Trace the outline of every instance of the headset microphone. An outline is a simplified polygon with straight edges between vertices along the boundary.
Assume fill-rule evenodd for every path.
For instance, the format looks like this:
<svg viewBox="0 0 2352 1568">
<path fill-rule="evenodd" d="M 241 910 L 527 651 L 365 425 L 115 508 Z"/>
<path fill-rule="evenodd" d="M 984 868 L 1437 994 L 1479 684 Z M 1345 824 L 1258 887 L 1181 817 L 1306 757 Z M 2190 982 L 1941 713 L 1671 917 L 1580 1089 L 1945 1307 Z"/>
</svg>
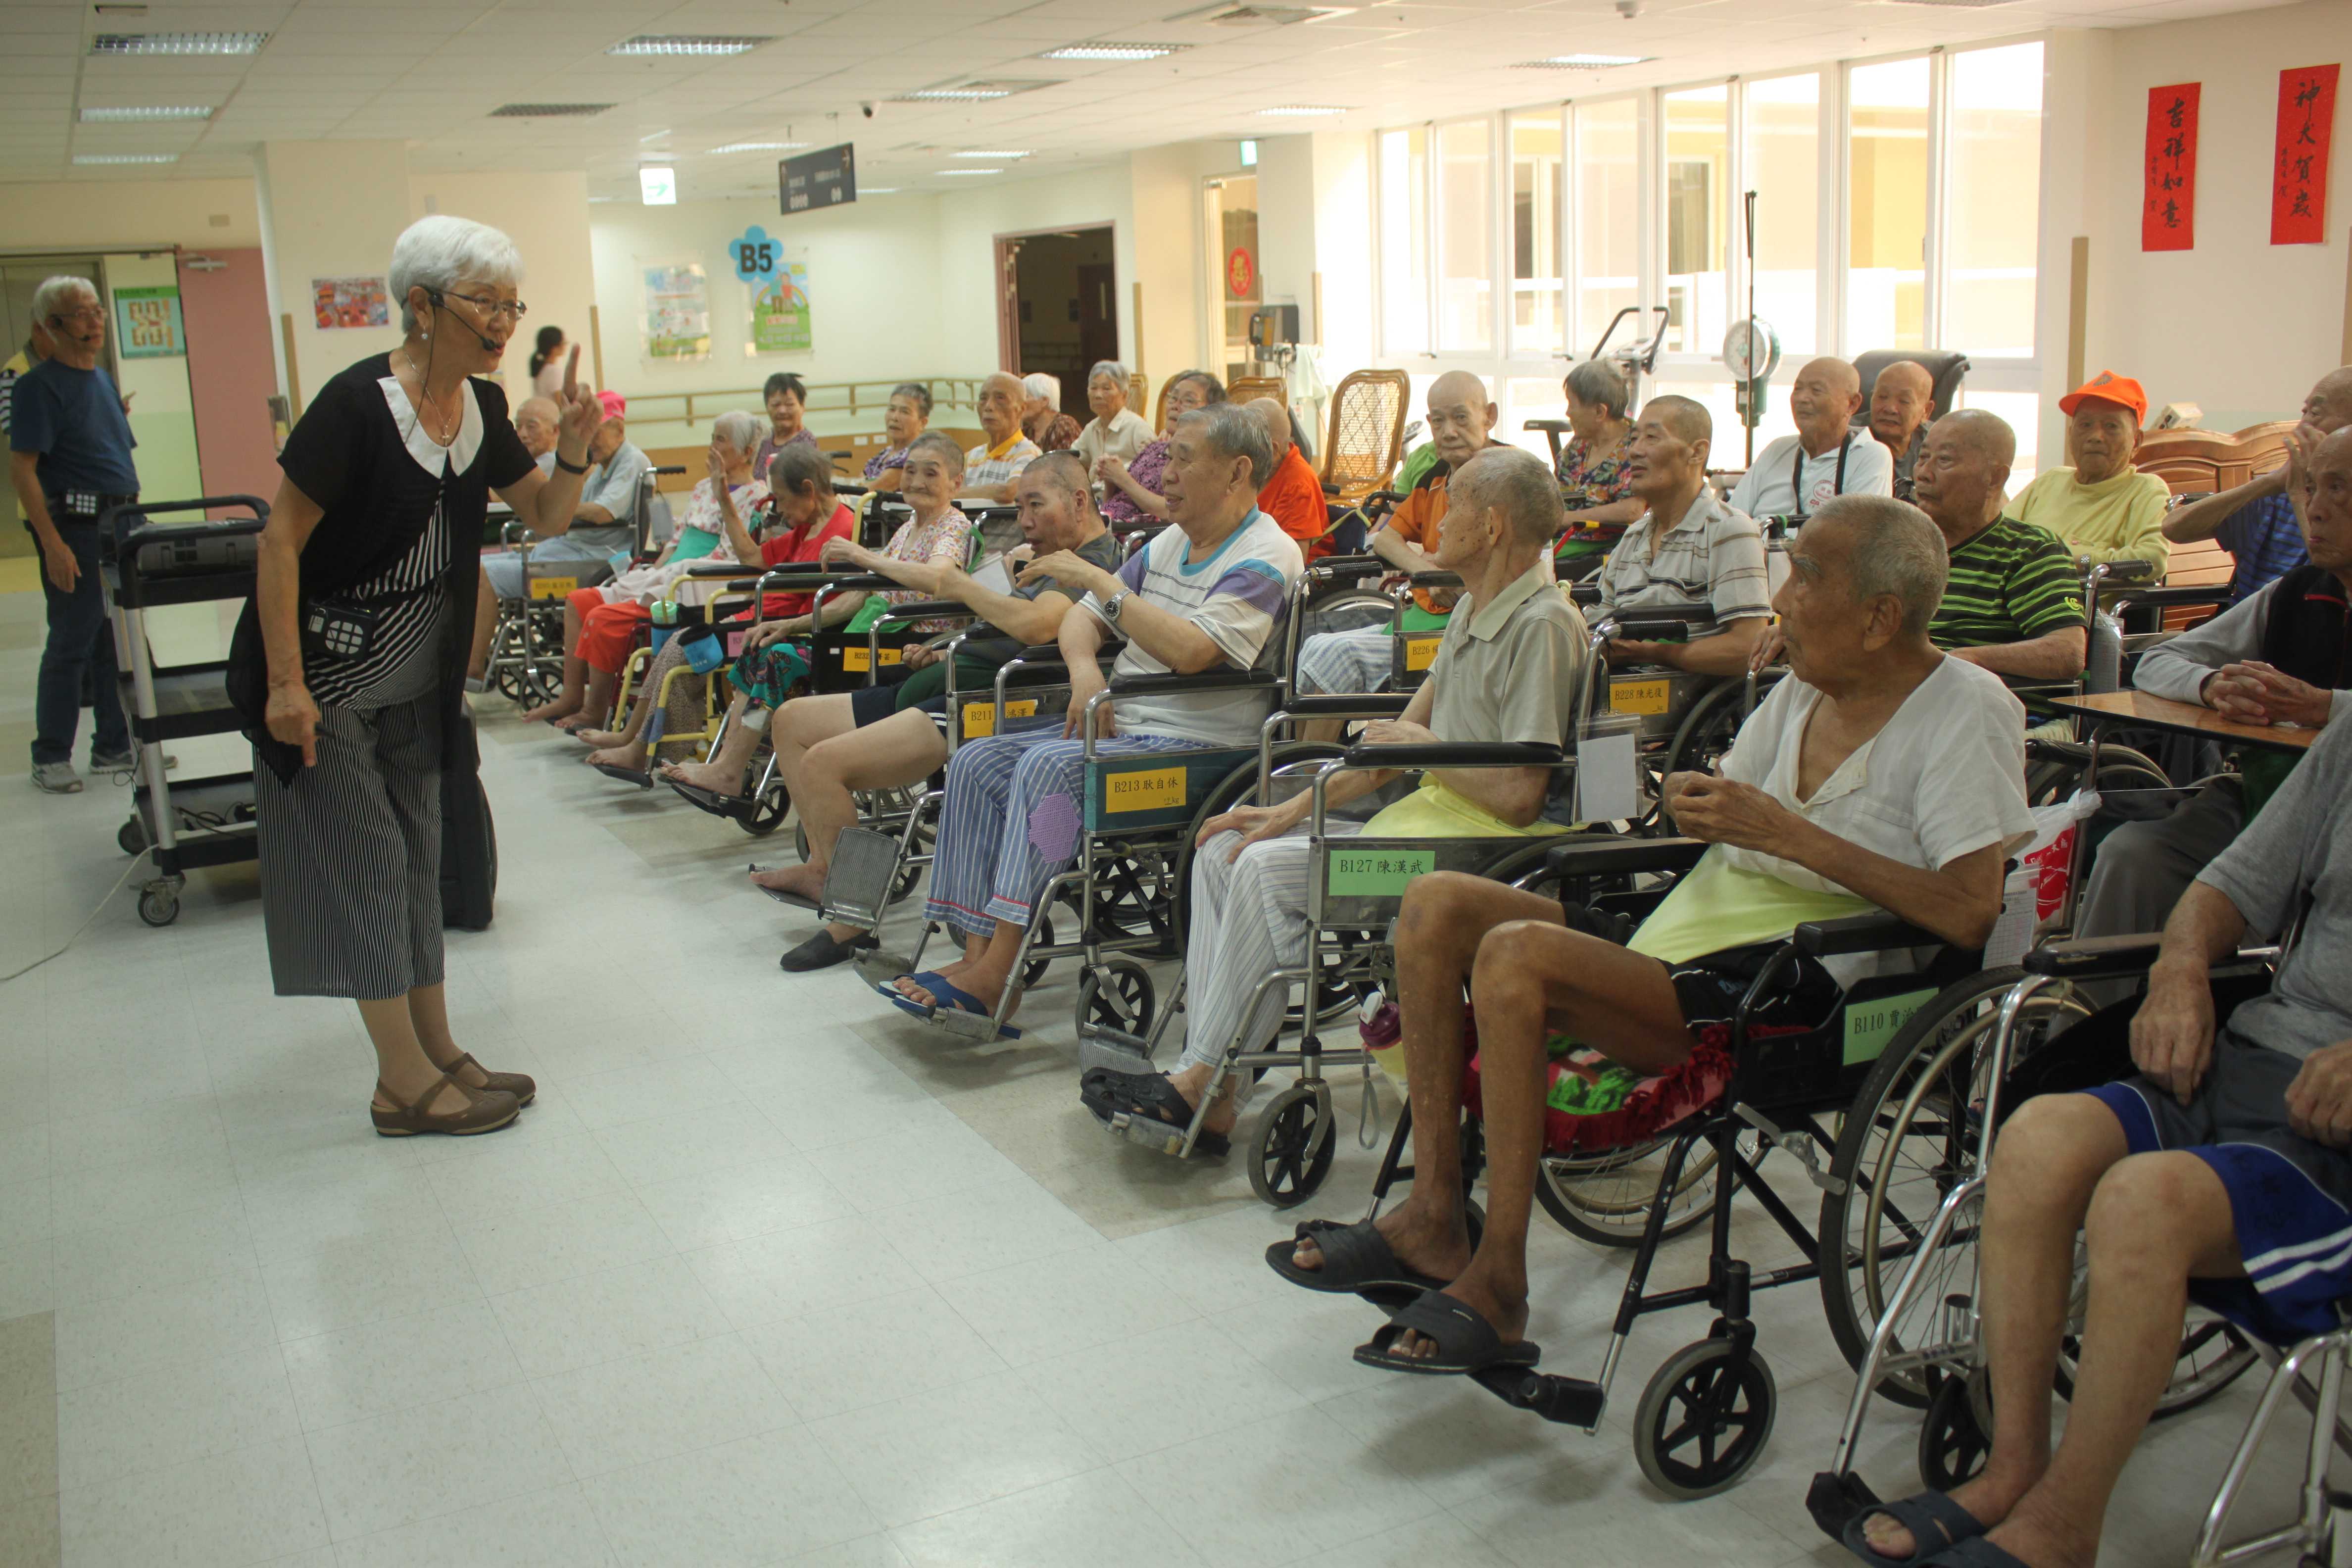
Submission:
<svg viewBox="0 0 2352 1568">
<path fill-rule="evenodd" d="M 92 345 L 100 341 L 100 334 L 94 331 L 86 333 L 76 328 L 68 328 L 63 315 L 53 313 L 50 319 L 50 328 L 69 337 L 74 341 L 85 346 Z"/>
<path fill-rule="evenodd" d="M 488 336 L 446 306 L 443 296 L 440 292 L 428 290 L 428 294 L 434 305 L 456 319 L 478 338 L 481 347 L 486 353 L 502 353 L 502 344 Z"/>
</svg>

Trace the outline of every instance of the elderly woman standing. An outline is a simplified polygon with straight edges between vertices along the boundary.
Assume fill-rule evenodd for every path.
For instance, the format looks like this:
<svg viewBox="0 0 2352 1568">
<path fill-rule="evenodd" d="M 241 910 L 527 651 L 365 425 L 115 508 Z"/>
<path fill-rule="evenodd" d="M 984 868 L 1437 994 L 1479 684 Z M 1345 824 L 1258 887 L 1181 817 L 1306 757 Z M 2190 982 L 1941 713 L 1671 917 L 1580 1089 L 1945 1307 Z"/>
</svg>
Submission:
<svg viewBox="0 0 2352 1568">
<path fill-rule="evenodd" d="M 362 360 L 327 382 L 294 428 L 278 460 L 285 473 L 260 543 L 257 591 L 236 626 L 227 674 L 232 699 L 251 727 L 265 926 L 277 993 L 353 998 L 378 1057 L 371 1116 L 380 1134 L 478 1133 L 509 1124 L 536 1091 L 528 1077 L 486 1071 L 452 1037 L 445 999 L 440 896 L 440 791 L 444 766 L 469 773 L 478 764 L 466 726 L 462 691 L 477 570 L 475 550 L 493 489 L 538 533 L 558 536 L 570 529 L 602 408 L 566 372 L 555 473 L 542 476 L 515 433 L 493 374 L 525 310 L 517 294 L 522 262 L 506 235 L 462 218 L 435 215 L 412 225 L 395 243 L 388 271 L 405 337 L 399 350 Z"/>
<path fill-rule="evenodd" d="M 1570 438 L 1561 445 L 1558 471 L 1568 527 L 1554 555 L 1557 562 L 1597 564 L 1645 507 L 1632 492 L 1633 477 L 1629 466 L 1633 431 L 1625 384 L 1614 367 L 1603 361 L 1589 360 L 1574 364 L 1563 380 Z"/>
<path fill-rule="evenodd" d="M 928 385 L 911 382 L 898 384 L 891 393 L 885 416 L 885 432 L 889 446 L 867 459 L 862 474 L 869 490 L 894 494 L 902 488 L 906 455 L 912 443 L 926 432 L 934 400 Z"/>
<path fill-rule="evenodd" d="M 1028 374 L 1022 378 L 1025 397 L 1021 421 L 1023 432 L 1045 452 L 1071 448 L 1079 438 L 1081 427 L 1077 420 L 1061 409 L 1060 380 L 1043 372 Z"/>
<path fill-rule="evenodd" d="M 1169 508 L 1159 491 L 1171 450 L 1169 438 L 1164 436 L 1150 440 L 1129 458 L 1109 454 L 1090 461 L 1089 468 L 1103 489 L 1101 510 L 1106 521 L 1118 531 L 1167 521 Z M 1224 386 L 1213 374 L 1205 371 L 1188 369 L 1170 380 L 1164 391 L 1165 415 L 1171 428 L 1182 415 L 1228 401 Z"/>
<path fill-rule="evenodd" d="M 1127 406 L 1130 375 L 1126 366 L 1117 361 L 1103 361 L 1090 367 L 1087 382 L 1087 400 L 1096 416 L 1077 437 L 1074 448 L 1092 470 L 1106 456 L 1130 463 L 1154 437 L 1150 426 Z M 1169 416 L 1171 426 L 1175 416 L 1172 408 Z"/>
<path fill-rule="evenodd" d="M 779 372 L 768 377 L 763 385 L 763 400 L 772 427 L 751 457 L 756 471 L 764 475 L 778 448 L 798 443 L 814 444 L 814 436 L 804 425 L 806 385 L 797 374 Z"/>
</svg>

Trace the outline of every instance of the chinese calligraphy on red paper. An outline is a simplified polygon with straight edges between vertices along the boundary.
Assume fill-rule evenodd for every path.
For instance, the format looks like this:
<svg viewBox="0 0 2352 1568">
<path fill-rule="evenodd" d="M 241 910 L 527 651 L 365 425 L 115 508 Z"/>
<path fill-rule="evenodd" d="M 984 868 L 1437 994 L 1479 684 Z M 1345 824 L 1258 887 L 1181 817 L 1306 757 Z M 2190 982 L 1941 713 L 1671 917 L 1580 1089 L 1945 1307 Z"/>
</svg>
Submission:
<svg viewBox="0 0 2352 1568">
<path fill-rule="evenodd" d="M 2322 243 L 2329 154 L 2340 66 L 2332 64 L 2281 71 L 2273 181 L 2272 244 Z"/>
<path fill-rule="evenodd" d="M 2151 88 L 2148 95 L 2144 156 L 2142 243 L 2145 251 L 2188 250 L 2194 245 L 2196 172 L 2200 83 L 2188 83 Z"/>
</svg>

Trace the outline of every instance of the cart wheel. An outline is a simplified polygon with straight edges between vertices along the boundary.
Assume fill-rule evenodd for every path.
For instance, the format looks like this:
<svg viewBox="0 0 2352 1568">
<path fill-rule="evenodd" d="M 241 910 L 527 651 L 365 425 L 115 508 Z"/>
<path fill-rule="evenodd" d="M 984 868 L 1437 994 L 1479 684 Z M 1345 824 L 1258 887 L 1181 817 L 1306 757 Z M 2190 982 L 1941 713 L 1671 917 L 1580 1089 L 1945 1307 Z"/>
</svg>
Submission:
<svg viewBox="0 0 2352 1568">
<path fill-rule="evenodd" d="M 173 922 L 179 912 L 179 901 L 175 893 L 166 888 L 150 888 L 142 893 L 138 905 L 138 912 L 141 919 L 152 927 L 162 927 Z"/>
<path fill-rule="evenodd" d="M 1025 991 L 1034 986 L 1043 977 L 1050 966 L 1051 959 L 1039 957 L 1031 959 L 1023 965 L 1020 983 L 1022 989 Z M 1051 946 L 1055 942 L 1055 929 L 1049 914 L 1039 923 L 1034 946 Z"/>
<path fill-rule="evenodd" d="M 1139 1037 L 1149 1034 L 1154 1014 L 1154 987 L 1145 966 L 1131 958 L 1114 955 L 1083 975 L 1079 985 L 1078 1014 L 1082 1026 L 1093 1026 Z"/>
<path fill-rule="evenodd" d="M 757 837 L 772 833 L 780 826 L 791 809 L 789 793 L 782 778 L 772 781 L 756 800 L 751 812 L 736 819 L 743 831 Z M 798 847 L 803 864 L 807 858 L 806 838 L 803 831 L 798 834 Z"/>
<path fill-rule="evenodd" d="M 1989 1456 L 1990 1441 L 1983 1426 L 1984 1415 L 1972 1393 L 1982 1373 L 1944 1376 L 1929 1402 L 1918 1441 L 1917 1458 L 1920 1475 L 1927 1486 L 1948 1492 L 1981 1472 Z"/>
<path fill-rule="evenodd" d="M 1646 1386 L 1634 1416 L 1636 1458 L 1644 1475 L 1665 1494 L 1682 1501 L 1713 1495 L 1734 1484 L 1761 1455 L 1774 1421 L 1778 1393 L 1769 1368 L 1750 1345 L 1744 1352 L 1731 1338 L 1711 1338 L 1685 1347 L 1664 1363 Z"/>
<path fill-rule="evenodd" d="M 123 853 L 134 857 L 143 853 L 148 847 L 148 843 L 143 823 L 138 815 L 132 814 L 118 830 L 117 842 Z"/>
<path fill-rule="evenodd" d="M 1314 1194 L 1328 1173 L 1336 1146 L 1336 1122 L 1325 1087 L 1300 1083 L 1281 1093 L 1261 1116 L 1254 1137 L 1248 1173 L 1253 1189 L 1262 1200 L 1277 1208 L 1292 1207 Z"/>
</svg>

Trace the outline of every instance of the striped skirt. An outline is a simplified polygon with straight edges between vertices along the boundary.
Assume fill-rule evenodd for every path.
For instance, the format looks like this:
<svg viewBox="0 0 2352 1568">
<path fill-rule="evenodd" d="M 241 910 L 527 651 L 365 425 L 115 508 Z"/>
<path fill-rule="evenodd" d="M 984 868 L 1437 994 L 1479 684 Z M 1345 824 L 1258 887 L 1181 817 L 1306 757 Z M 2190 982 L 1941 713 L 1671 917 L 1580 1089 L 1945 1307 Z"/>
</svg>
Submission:
<svg viewBox="0 0 2352 1568">
<path fill-rule="evenodd" d="M 255 773 L 257 824 L 266 933 L 276 994 L 385 1000 L 444 978 L 440 891 L 440 740 L 436 693 L 372 710 L 321 704 L 314 765 L 301 770 L 289 786 L 257 759 Z"/>
</svg>

